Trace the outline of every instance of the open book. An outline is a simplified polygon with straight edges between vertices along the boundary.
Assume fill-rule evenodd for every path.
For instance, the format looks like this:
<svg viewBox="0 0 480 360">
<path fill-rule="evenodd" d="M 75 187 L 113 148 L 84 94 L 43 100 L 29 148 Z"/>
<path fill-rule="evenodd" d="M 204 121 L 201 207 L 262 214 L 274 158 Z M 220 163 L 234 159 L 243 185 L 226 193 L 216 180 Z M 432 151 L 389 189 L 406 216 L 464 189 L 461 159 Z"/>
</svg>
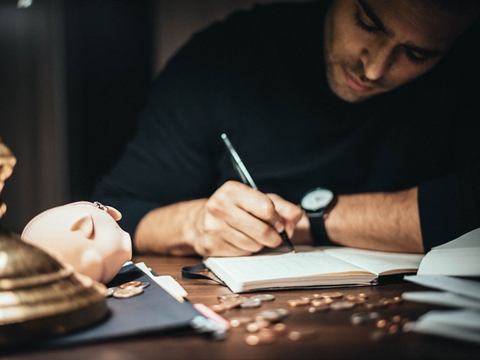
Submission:
<svg viewBox="0 0 480 360">
<path fill-rule="evenodd" d="M 418 271 L 418 275 L 439 275 L 462 276 L 480 276 L 480 227 L 463 235 L 458 238 L 447 243 L 433 248 L 427 253 L 421 263 Z"/>
<path fill-rule="evenodd" d="M 308 247 L 309 251 L 300 251 L 296 253 L 288 253 L 227 258 L 219 257 L 210 257 L 204 261 L 205 266 L 219 278 L 234 292 L 243 292 L 266 289 L 302 287 L 370 285 L 374 284 L 380 275 L 416 273 L 423 255 L 417 254 L 392 253 L 340 247 L 318 248 Z"/>
</svg>

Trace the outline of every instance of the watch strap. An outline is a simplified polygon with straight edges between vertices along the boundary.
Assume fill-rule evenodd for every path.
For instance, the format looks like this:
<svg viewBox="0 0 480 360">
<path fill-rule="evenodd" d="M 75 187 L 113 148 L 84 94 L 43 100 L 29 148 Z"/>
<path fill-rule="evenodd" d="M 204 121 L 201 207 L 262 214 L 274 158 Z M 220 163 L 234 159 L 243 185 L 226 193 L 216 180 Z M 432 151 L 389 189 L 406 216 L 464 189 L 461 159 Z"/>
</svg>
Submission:
<svg viewBox="0 0 480 360">
<path fill-rule="evenodd" d="M 313 242 L 315 246 L 338 246 L 332 242 L 329 237 L 325 227 L 325 217 L 337 203 L 337 196 L 332 201 L 321 213 L 316 216 L 308 216 L 310 224 L 310 229 L 312 237 Z"/>
</svg>

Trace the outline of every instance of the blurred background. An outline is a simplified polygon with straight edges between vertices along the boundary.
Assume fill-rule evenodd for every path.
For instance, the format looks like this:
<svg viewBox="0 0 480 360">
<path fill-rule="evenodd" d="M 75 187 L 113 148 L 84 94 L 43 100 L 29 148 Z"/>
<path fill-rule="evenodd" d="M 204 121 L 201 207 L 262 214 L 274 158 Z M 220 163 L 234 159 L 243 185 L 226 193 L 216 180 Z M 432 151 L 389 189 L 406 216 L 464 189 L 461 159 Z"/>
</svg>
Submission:
<svg viewBox="0 0 480 360">
<path fill-rule="evenodd" d="M 279 0 L 19 0 L 0 0 L 0 137 L 16 156 L 17 165 L 11 178 L 7 180 L 2 196 L 8 207 L 7 213 L 1 220 L 3 225 L 19 234 L 30 219 L 42 211 L 52 207 L 79 200 L 89 200 L 95 184 L 104 173 L 108 171 L 120 154 L 125 143 L 135 131 L 138 112 L 144 103 L 151 82 L 169 58 L 192 34 L 218 19 L 222 19 L 236 9 L 249 8 L 255 3 L 275 2 Z M 19 4 L 27 7 L 18 8 Z"/>
</svg>

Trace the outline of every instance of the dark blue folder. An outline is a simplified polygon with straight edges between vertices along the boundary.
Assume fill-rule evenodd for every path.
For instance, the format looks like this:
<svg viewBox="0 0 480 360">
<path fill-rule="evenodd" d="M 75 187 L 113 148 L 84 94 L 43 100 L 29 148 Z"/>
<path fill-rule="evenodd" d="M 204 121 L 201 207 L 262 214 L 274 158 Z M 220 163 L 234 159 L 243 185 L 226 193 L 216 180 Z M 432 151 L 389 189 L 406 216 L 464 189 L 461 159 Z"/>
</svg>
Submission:
<svg viewBox="0 0 480 360">
<path fill-rule="evenodd" d="M 123 267 L 107 287 L 118 286 L 132 280 L 147 281 L 151 284 L 144 289 L 144 293 L 125 299 L 119 299 L 112 297 L 107 298 L 107 304 L 110 312 L 107 318 L 96 324 L 86 329 L 54 339 L 46 341 L 42 345 L 46 346 L 75 344 L 108 340 L 147 334 L 191 330 L 190 322 L 196 317 L 201 315 L 189 301 L 179 302 L 169 294 L 140 269 L 133 264 Z"/>
</svg>

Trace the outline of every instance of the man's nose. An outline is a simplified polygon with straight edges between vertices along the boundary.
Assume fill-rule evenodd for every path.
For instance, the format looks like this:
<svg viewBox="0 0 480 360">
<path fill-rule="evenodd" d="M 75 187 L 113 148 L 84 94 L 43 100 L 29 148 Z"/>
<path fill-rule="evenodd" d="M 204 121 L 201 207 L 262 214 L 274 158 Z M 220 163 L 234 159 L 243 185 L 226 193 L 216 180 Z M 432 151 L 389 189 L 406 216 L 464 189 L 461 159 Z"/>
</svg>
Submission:
<svg viewBox="0 0 480 360">
<path fill-rule="evenodd" d="M 380 78 L 384 77 L 390 68 L 393 62 L 394 56 L 392 48 L 388 46 L 388 43 L 382 43 L 363 49 L 361 56 L 361 60 L 363 64 L 364 68 L 364 74 L 367 79 L 373 81 L 379 80 Z"/>
</svg>

